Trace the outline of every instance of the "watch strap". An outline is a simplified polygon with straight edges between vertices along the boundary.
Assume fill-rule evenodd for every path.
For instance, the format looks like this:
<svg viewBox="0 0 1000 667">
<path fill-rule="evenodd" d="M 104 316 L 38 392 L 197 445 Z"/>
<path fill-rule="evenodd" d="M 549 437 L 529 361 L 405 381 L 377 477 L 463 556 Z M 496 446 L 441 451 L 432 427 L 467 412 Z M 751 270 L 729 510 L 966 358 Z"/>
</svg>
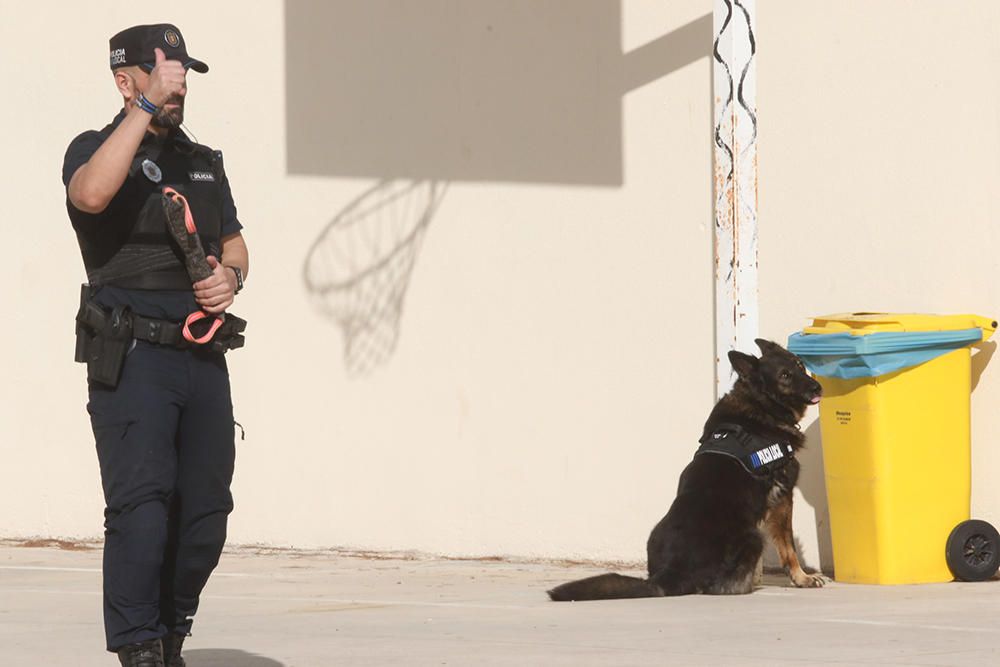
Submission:
<svg viewBox="0 0 1000 667">
<path fill-rule="evenodd" d="M 233 294 L 239 294 L 242 290 L 244 286 L 242 270 L 237 266 L 226 265 L 226 268 L 231 269 L 234 273 L 236 277 L 237 284 Z"/>
</svg>

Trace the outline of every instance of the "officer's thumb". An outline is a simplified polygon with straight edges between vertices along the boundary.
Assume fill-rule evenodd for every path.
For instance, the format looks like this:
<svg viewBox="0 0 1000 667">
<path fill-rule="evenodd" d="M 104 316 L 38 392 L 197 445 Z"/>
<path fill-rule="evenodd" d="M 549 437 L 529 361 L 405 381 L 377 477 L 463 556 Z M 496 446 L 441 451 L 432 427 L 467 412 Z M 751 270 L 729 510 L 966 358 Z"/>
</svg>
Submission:
<svg viewBox="0 0 1000 667">
<path fill-rule="evenodd" d="M 159 48 L 154 48 L 155 60 L 155 65 L 159 65 L 167 59 L 163 51 Z"/>
<path fill-rule="evenodd" d="M 207 255 L 206 258 L 209 265 L 212 270 L 216 269 L 219 265 L 219 263 L 215 256 L 211 255 Z"/>
</svg>

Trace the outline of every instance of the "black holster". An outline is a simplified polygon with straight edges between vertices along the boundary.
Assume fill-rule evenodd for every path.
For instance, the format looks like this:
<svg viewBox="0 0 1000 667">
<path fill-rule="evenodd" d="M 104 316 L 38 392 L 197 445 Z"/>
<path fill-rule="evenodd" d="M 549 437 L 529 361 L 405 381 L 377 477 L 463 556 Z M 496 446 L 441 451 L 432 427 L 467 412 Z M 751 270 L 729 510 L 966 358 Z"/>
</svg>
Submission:
<svg viewBox="0 0 1000 667">
<path fill-rule="evenodd" d="M 109 312 L 91 300 L 94 288 L 86 284 L 81 287 L 80 305 L 76 318 L 76 344 L 75 361 L 87 364 L 87 374 L 88 380 L 102 383 L 113 388 L 117 386 L 125 359 L 133 340 L 131 311 L 127 306 L 118 306 Z"/>
</svg>

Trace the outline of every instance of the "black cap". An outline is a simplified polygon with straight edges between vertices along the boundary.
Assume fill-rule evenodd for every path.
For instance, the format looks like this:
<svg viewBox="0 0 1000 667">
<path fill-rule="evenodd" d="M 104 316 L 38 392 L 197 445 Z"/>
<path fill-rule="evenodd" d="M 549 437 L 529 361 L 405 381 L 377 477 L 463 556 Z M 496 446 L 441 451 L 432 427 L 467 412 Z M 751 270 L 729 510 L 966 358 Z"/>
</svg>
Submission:
<svg viewBox="0 0 1000 667">
<path fill-rule="evenodd" d="M 110 66 L 112 70 L 126 66 L 139 66 L 150 72 L 155 64 L 155 48 L 160 48 L 168 60 L 178 60 L 186 67 L 205 74 L 209 68 L 204 62 L 188 56 L 184 40 L 179 30 L 173 24 L 155 24 L 134 26 L 119 32 L 110 39 Z"/>
</svg>

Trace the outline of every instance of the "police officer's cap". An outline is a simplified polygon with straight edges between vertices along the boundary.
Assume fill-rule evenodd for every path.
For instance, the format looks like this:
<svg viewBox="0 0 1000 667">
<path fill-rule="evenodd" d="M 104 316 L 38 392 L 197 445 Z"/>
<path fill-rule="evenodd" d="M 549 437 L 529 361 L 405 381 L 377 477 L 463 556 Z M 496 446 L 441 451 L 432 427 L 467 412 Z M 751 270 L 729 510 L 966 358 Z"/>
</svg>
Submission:
<svg viewBox="0 0 1000 667">
<path fill-rule="evenodd" d="M 160 48 L 168 60 L 179 60 L 185 68 L 189 68 L 201 73 L 207 72 L 209 68 L 206 63 L 188 56 L 184 39 L 177 27 L 171 24 L 135 25 L 120 32 L 110 38 L 110 66 L 112 70 L 126 66 L 139 66 L 147 72 L 151 71 L 155 64 L 155 48 Z"/>
</svg>

